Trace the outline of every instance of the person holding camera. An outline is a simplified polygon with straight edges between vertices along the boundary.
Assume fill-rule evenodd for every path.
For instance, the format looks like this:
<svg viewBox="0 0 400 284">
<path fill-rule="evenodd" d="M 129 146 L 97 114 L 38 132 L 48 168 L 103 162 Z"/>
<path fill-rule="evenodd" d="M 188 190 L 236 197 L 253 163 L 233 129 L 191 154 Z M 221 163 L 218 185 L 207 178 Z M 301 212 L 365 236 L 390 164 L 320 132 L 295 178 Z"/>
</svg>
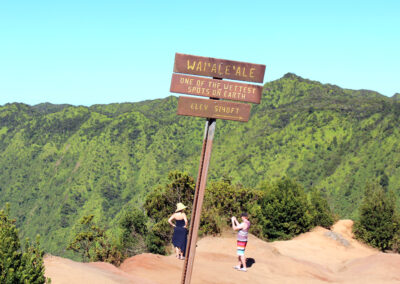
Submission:
<svg viewBox="0 0 400 284">
<path fill-rule="evenodd" d="M 233 230 L 238 230 L 237 239 L 237 245 L 238 265 L 234 266 L 234 269 L 245 272 L 247 271 L 246 263 L 246 259 L 244 254 L 248 239 L 248 231 L 251 225 L 249 220 L 248 219 L 248 215 L 245 211 L 241 215 L 242 223 L 239 223 L 236 217 L 235 216 L 231 217 L 232 226 Z"/>
</svg>

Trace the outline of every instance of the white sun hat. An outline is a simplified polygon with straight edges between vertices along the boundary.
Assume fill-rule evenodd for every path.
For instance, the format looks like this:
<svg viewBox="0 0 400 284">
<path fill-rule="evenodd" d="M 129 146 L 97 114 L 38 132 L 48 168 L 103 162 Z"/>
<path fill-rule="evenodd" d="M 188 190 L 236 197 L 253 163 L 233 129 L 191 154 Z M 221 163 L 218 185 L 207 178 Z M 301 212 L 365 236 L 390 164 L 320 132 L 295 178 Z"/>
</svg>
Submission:
<svg viewBox="0 0 400 284">
<path fill-rule="evenodd" d="M 183 203 L 179 202 L 178 204 L 177 202 L 177 208 L 175 212 L 181 211 L 182 210 L 186 208 L 187 208 Z"/>
</svg>

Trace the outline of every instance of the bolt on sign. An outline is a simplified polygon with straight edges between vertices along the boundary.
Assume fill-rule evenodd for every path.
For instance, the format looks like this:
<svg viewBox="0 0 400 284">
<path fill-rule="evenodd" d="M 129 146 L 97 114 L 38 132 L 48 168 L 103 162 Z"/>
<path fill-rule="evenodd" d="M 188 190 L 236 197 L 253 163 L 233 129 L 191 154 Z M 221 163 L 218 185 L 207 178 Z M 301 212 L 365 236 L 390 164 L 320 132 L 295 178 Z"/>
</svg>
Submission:
<svg viewBox="0 0 400 284">
<path fill-rule="evenodd" d="M 182 284 L 189 284 L 191 280 L 202 205 L 204 196 L 213 139 L 215 131 L 216 119 L 220 119 L 247 122 L 250 116 L 251 105 L 246 103 L 231 102 L 234 101 L 247 102 L 259 104 L 261 99 L 262 91 L 262 86 L 258 85 L 222 80 L 227 79 L 262 83 L 265 71 L 265 65 L 256 64 L 198 56 L 176 53 L 170 91 L 176 93 L 186 94 L 211 98 L 207 99 L 183 96 L 179 97 L 177 115 L 202 117 L 207 118 L 198 174 L 197 179 L 190 226 L 185 260 L 182 275 Z M 210 78 L 199 76 L 206 76 Z"/>
</svg>

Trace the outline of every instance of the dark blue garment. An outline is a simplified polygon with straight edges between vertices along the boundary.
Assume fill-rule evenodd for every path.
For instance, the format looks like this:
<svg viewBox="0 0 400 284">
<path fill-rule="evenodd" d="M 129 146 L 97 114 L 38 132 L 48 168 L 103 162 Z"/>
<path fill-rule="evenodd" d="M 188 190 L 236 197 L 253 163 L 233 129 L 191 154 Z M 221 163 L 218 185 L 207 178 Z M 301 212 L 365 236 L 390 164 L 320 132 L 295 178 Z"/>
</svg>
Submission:
<svg viewBox="0 0 400 284">
<path fill-rule="evenodd" d="M 187 240 L 187 229 L 183 227 L 185 226 L 185 220 L 176 220 L 176 224 L 175 222 L 176 227 L 174 227 L 174 231 L 172 239 L 172 244 L 173 242 L 174 247 L 179 247 L 182 252 L 184 257 L 185 255 L 186 246 Z"/>
</svg>

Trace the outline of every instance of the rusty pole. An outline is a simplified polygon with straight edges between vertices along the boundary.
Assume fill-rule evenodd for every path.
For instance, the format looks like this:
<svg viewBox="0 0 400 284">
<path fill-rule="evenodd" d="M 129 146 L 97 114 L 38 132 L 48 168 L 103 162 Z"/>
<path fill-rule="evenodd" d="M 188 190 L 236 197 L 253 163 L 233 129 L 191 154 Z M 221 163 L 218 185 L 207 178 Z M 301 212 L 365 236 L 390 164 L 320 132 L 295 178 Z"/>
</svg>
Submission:
<svg viewBox="0 0 400 284">
<path fill-rule="evenodd" d="M 209 163 L 211 155 L 212 146 L 216 123 L 215 119 L 208 118 L 206 122 L 204 137 L 199 169 L 196 186 L 192 212 L 190 225 L 189 230 L 189 236 L 186 250 L 186 254 L 182 276 L 181 284 L 190 284 L 196 247 L 201 214 L 202 205 L 204 197 Z"/>
</svg>

